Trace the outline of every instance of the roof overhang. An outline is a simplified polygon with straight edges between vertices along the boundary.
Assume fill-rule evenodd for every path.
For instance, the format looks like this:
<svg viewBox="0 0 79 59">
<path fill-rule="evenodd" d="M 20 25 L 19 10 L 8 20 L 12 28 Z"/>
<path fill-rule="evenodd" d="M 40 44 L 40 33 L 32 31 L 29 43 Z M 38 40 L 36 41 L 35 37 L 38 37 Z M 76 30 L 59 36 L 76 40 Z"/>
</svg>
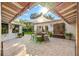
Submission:
<svg viewBox="0 0 79 59">
<path fill-rule="evenodd" d="M 30 7 L 33 3 L 31 2 L 2 2 L 1 5 L 1 14 L 2 20 L 0 21 L 4 22 L 9 23 L 13 20 L 18 16 L 21 15 L 22 12 Z"/>
<path fill-rule="evenodd" d="M 77 3 L 75 2 L 60 2 L 62 3 L 57 3 L 57 7 L 56 5 L 55 10 L 67 23 L 71 24 L 76 22 L 77 12 Z"/>
</svg>

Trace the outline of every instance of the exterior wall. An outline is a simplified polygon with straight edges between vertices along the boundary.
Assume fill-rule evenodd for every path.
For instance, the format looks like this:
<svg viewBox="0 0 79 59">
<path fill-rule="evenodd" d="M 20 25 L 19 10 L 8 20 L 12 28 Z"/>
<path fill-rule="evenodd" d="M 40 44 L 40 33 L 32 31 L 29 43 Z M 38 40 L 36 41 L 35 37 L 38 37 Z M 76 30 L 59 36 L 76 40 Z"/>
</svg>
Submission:
<svg viewBox="0 0 79 59">
<path fill-rule="evenodd" d="M 74 24 L 67 24 L 65 21 L 65 27 L 66 31 L 64 32 L 68 33 L 72 33 L 73 35 L 72 39 L 75 40 L 76 38 L 76 23 Z"/>
<path fill-rule="evenodd" d="M 48 23 L 49 24 L 40 24 L 34 25 L 34 31 L 37 31 L 37 26 L 43 26 L 44 30 L 46 25 L 47 27 L 48 25 L 48 31 L 53 31 L 53 25 L 52 25 Z M 51 26 L 50 27 L 50 25 L 51 25 Z M 49 30 L 49 28 L 50 28 L 50 29 Z"/>
<path fill-rule="evenodd" d="M 48 30 L 51 32 L 53 32 L 53 24 L 60 23 L 65 23 L 66 34 L 67 33 L 72 33 L 73 35 L 72 39 L 75 40 L 76 38 L 76 24 L 69 24 L 63 21 L 59 21 L 55 22 L 43 23 L 35 24 L 34 27 L 34 31 L 36 31 L 37 26 L 41 26 L 45 27 L 47 25 L 48 26 Z"/>
<path fill-rule="evenodd" d="M 53 32 L 53 24 L 59 23 L 63 23 L 62 19 L 61 21 L 54 22 L 50 22 L 44 23 L 34 24 L 34 29 L 35 33 L 37 30 L 37 26 L 43 26 L 44 30 L 46 25 L 47 27 L 48 25 L 48 30 L 49 32 Z"/>
<path fill-rule="evenodd" d="M 8 27 L 9 27 L 8 32 L 9 33 L 1 35 L 2 42 L 3 41 L 11 39 L 14 39 L 16 37 L 16 33 L 12 33 L 12 24 L 9 24 Z"/>
<path fill-rule="evenodd" d="M 15 39 L 17 35 L 17 33 L 12 33 L 12 24 L 11 23 L 7 26 L 9 27 L 8 32 L 9 33 L 1 35 L 2 42 L 3 41 L 11 39 Z M 22 33 L 22 26 L 19 26 L 19 33 Z"/>
</svg>

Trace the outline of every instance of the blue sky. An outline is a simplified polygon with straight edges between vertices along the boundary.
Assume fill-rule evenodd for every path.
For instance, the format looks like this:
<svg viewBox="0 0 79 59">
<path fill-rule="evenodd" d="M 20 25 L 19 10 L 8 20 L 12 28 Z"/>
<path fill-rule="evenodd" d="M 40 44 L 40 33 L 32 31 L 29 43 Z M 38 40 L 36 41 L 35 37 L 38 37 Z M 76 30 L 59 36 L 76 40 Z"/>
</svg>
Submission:
<svg viewBox="0 0 79 59">
<path fill-rule="evenodd" d="M 18 19 L 30 21 L 31 19 L 30 20 L 30 15 L 33 13 L 39 13 L 40 11 L 41 9 L 42 11 L 43 6 L 39 5 L 38 5 L 36 6 L 35 6 L 29 10 L 28 11 L 26 10 L 23 15 L 19 16 Z M 51 15 L 56 21 L 56 19 L 60 19 L 60 17 L 54 13 L 48 12 L 47 15 Z"/>
</svg>

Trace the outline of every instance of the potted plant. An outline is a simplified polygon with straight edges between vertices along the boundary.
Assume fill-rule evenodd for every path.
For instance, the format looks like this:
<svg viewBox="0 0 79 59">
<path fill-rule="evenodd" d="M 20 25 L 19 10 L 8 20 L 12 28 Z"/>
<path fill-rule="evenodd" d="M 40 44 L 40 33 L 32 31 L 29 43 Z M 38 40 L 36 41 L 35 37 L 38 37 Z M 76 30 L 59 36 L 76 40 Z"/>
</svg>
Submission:
<svg viewBox="0 0 79 59">
<path fill-rule="evenodd" d="M 72 33 L 65 33 L 65 38 L 69 40 L 71 40 L 72 36 Z"/>
<path fill-rule="evenodd" d="M 20 34 L 19 32 L 17 35 L 17 38 L 21 38 L 22 36 L 21 32 Z"/>
<path fill-rule="evenodd" d="M 48 32 L 48 34 L 51 38 L 53 36 L 52 32 Z"/>
</svg>

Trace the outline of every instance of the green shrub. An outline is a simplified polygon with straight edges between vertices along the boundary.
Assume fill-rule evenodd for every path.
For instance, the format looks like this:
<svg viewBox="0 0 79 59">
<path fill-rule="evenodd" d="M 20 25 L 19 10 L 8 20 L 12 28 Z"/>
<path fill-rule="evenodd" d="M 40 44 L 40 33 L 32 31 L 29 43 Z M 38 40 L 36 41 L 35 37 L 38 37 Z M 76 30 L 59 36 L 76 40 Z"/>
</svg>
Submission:
<svg viewBox="0 0 79 59">
<path fill-rule="evenodd" d="M 70 36 L 71 38 L 72 34 L 73 33 L 65 33 L 65 36 Z"/>
<path fill-rule="evenodd" d="M 18 38 L 22 38 L 20 37 L 24 36 L 24 32 L 20 33 L 18 33 L 17 36 Z"/>
<path fill-rule="evenodd" d="M 22 32 L 22 36 L 24 36 L 24 32 Z"/>
<path fill-rule="evenodd" d="M 52 32 L 48 32 L 48 34 L 51 38 L 53 36 Z"/>
<path fill-rule="evenodd" d="M 39 42 L 43 42 L 44 40 L 45 39 L 41 37 L 37 37 L 36 41 Z"/>
<path fill-rule="evenodd" d="M 72 33 L 65 33 L 65 38 L 71 40 L 72 36 Z"/>
</svg>

